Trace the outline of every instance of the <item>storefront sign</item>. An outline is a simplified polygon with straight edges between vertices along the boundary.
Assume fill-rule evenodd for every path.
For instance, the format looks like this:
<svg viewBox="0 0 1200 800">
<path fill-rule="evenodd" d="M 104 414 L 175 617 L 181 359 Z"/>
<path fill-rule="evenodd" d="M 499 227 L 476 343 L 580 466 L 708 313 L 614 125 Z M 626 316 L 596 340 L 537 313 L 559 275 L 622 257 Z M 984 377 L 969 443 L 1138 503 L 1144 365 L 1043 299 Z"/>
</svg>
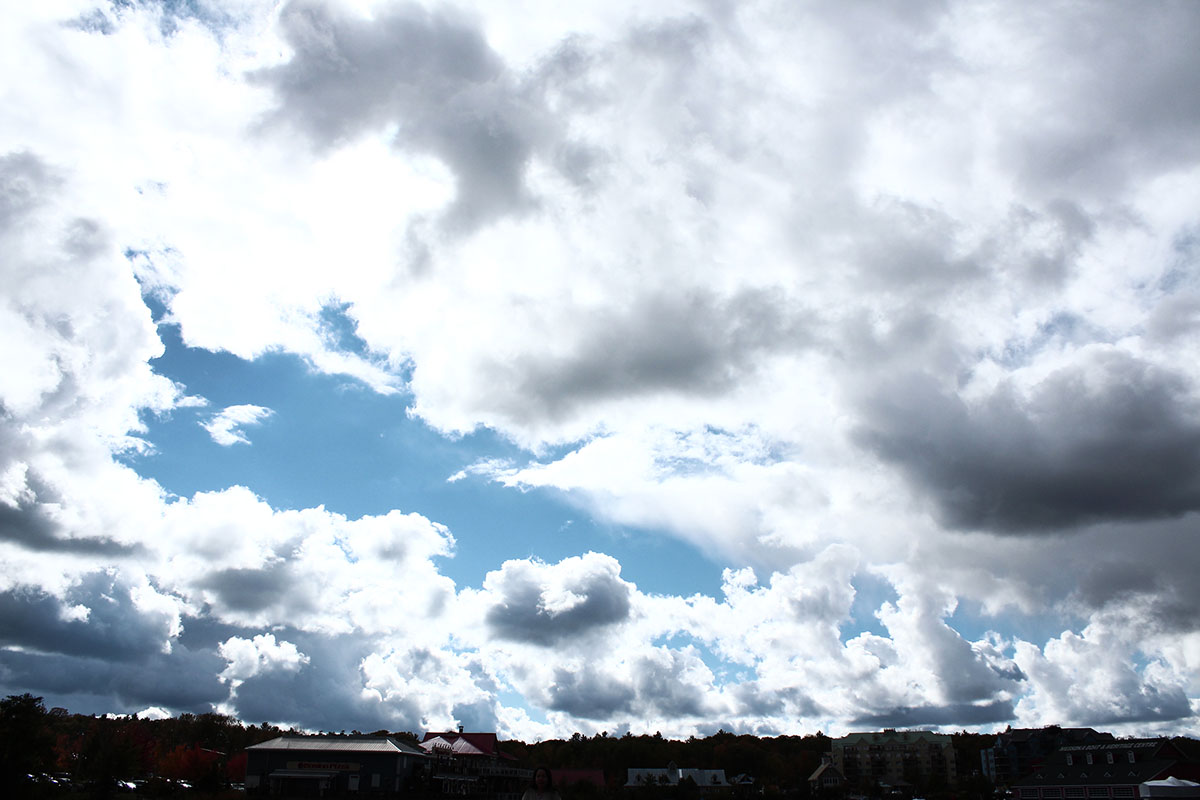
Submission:
<svg viewBox="0 0 1200 800">
<path fill-rule="evenodd" d="M 329 762 L 307 761 L 292 761 L 287 764 L 287 769 L 294 770 L 333 771 L 346 771 L 355 772 L 359 771 L 360 764 L 352 762 Z"/>
</svg>

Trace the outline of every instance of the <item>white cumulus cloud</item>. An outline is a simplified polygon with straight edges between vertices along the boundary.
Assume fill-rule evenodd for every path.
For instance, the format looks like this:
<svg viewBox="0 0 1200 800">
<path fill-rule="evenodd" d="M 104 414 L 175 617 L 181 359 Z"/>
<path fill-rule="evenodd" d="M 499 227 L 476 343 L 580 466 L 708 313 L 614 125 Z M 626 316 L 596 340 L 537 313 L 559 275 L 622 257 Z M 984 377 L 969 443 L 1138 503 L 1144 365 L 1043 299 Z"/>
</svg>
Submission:
<svg viewBox="0 0 1200 800">
<path fill-rule="evenodd" d="M 243 404 L 229 406 L 214 415 L 208 420 L 200 423 L 216 443 L 227 447 L 238 443 L 249 444 L 250 440 L 242 428 L 259 425 L 275 413 L 272 409 L 255 405 Z"/>
</svg>

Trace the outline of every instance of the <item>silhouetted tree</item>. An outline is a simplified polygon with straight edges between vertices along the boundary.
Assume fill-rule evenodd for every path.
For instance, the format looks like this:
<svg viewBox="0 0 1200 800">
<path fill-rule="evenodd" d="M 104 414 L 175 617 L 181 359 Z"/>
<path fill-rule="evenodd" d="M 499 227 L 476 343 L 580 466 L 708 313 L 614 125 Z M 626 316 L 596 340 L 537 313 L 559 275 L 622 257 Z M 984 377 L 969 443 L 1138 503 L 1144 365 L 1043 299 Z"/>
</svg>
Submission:
<svg viewBox="0 0 1200 800">
<path fill-rule="evenodd" d="M 27 693 L 20 695 L 11 695 L 0 701 L 0 783 L 7 789 L 6 796 L 15 797 L 14 791 L 17 786 L 29 783 L 28 775 L 36 775 L 51 770 L 54 760 L 54 738 L 47 724 L 47 715 L 42 698 Z"/>
</svg>

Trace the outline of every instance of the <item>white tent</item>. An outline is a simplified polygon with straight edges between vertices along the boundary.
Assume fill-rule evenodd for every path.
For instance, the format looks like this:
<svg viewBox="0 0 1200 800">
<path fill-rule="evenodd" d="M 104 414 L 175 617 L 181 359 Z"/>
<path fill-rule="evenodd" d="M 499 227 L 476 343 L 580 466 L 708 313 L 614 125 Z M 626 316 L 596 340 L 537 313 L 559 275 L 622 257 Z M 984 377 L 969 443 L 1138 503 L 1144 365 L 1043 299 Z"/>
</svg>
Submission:
<svg viewBox="0 0 1200 800">
<path fill-rule="evenodd" d="M 1173 777 L 1169 777 L 1164 779 L 1144 782 L 1139 787 L 1139 798 L 1200 798 L 1200 783 Z"/>
</svg>

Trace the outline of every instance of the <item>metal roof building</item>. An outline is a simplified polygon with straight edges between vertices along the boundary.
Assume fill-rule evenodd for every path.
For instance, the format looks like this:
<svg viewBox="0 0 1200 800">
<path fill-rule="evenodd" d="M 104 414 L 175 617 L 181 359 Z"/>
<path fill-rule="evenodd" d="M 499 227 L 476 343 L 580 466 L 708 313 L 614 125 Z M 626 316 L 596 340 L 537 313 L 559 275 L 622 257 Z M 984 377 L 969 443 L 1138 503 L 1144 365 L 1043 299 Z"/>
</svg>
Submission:
<svg viewBox="0 0 1200 800">
<path fill-rule="evenodd" d="M 285 736 L 247 747 L 246 790 L 293 796 L 324 796 L 365 792 L 395 796 L 399 795 L 429 757 L 424 751 L 389 737 L 346 737 Z"/>
<path fill-rule="evenodd" d="M 1115 740 L 1108 742 L 1063 747 L 1050 756 L 1032 772 L 1014 783 L 1012 788 L 1020 800 L 1118 800 L 1154 796 L 1154 787 L 1158 783 L 1160 796 L 1191 791 L 1184 783 L 1178 783 L 1172 792 L 1165 791 L 1161 781 L 1171 778 L 1192 782 L 1200 777 L 1200 759 L 1194 751 L 1194 742 L 1184 739 L 1157 738 Z"/>
</svg>

